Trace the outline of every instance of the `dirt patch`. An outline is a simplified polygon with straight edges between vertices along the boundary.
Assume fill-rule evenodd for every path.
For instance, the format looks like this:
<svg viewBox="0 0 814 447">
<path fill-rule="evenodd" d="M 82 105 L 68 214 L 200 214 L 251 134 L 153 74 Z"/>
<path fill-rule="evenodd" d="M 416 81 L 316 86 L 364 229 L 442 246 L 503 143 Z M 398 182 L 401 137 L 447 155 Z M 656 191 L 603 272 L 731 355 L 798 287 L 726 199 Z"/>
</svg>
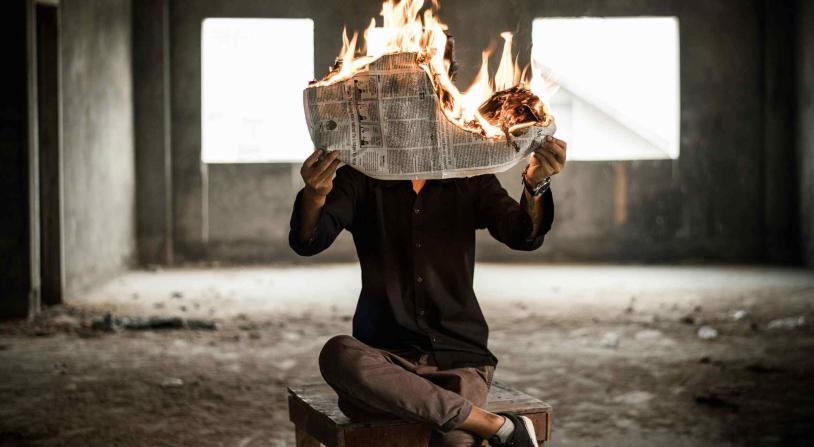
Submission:
<svg viewBox="0 0 814 447">
<path fill-rule="evenodd" d="M 490 346 L 501 360 L 494 377 L 554 405 L 554 446 L 624 445 L 629 446 L 813 445 L 814 437 L 814 328 L 808 323 L 792 329 L 768 329 L 771 320 L 799 315 L 812 322 L 814 290 L 796 286 L 721 293 L 717 290 L 688 296 L 669 291 L 640 293 L 636 299 L 614 297 L 607 306 L 553 311 L 533 298 L 500 302 L 484 299 L 491 329 Z M 315 358 L 323 342 L 333 335 L 351 331 L 347 306 L 290 307 L 272 312 L 213 315 L 218 330 L 92 331 L 87 322 L 104 314 L 104 304 L 56 308 L 33 321 L 0 324 L 0 445 L 5 446 L 262 446 L 293 446 L 293 429 L 287 418 L 285 386 L 319 380 Z M 713 326 L 719 335 L 706 341 L 697 336 L 700 325 Z M 735 320 L 733 313 L 748 308 L 748 315 Z"/>
</svg>

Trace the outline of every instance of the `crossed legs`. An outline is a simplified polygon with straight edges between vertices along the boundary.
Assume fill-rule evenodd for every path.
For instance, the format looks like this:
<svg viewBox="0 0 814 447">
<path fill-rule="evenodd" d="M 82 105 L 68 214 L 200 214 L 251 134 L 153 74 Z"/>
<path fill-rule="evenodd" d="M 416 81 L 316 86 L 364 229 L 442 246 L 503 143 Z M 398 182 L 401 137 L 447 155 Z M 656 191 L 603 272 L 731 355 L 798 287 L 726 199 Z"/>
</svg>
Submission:
<svg viewBox="0 0 814 447">
<path fill-rule="evenodd" d="M 428 424 L 435 428 L 430 445 L 456 447 L 483 445 L 483 438 L 495 433 L 502 423 L 503 418 L 482 409 L 486 401 L 493 371 L 491 366 L 439 370 L 427 354 L 413 353 L 395 353 L 374 348 L 346 335 L 340 335 L 330 339 L 321 350 L 319 361 L 321 373 L 326 381 L 338 394 L 340 408 L 351 419 L 384 413 Z"/>
</svg>

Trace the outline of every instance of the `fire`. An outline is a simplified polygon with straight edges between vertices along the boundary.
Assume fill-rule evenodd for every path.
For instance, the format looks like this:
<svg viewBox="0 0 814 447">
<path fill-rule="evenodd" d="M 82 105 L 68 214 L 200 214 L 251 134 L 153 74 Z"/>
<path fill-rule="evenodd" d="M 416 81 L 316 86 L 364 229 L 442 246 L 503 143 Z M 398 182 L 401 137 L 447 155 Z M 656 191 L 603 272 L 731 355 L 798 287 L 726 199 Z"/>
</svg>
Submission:
<svg viewBox="0 0 814 447">
<path fill-rule="evenodd" d="M 378 27 L 375 17 L 371 19 L 370 24 L 363 33 L 360 45 L 358 32 L 348 37 L 347 30 L 343 30 L 343 46 L 335 65 L 323 79 L 311 85 L 324 86 L 347 80 L 356 74 L 365 71 L 370 63 L 385 54 L 396 53 L 415 53 L 421 66 L 431 78 L 444 114 L 453 123 L 466 130 L 479 133 L 488 138 L 508 137 L 511 132 L 535 123 L 547 124 L 552 119 L 541 99 L 550 96 L 546 82 L 531 82 L 528 70 L 521 70 L 516 58 L 512 58 L 512 32 L 501 33 L 504 42 L 502 56 L 494 78 L 490 77 L 489 66 L 490 51 L 483 51 L 481 68 L 470 86 L 462 92 L 453 84 L 454 64 L 449 50 L 451 43 L 446 32 L 448 28 L 436 15 L 439 8 L 437 0 L 432 0 L 432 7 L 423 11 L 425 0 L 388 0 L 382 4 L 382 26 Z"/>
</svg>

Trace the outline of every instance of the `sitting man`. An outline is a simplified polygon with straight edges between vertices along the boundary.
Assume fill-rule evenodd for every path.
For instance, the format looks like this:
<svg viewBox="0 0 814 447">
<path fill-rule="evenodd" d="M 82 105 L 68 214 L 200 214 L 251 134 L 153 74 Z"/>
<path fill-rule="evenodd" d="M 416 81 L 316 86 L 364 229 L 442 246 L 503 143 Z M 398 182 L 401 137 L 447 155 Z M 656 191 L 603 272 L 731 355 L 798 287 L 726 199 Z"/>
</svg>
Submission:
<svg viewBox="0 0 814 447">
<path fill-rule="evenodd" d="M 522 178 L 525 186 L 519 203 L 510 197 L 494 175 L 438 180 L 384 181 L 370 178 L 348 166 L 338 169 L 337 154 L 318 150 L 305 160 L 301 172 L 306 187 L 296 195 L 288 241 L 295 252 L 306 257 L 327 249 L 343 229 L 351 231 L 361 266 L 362 287 L 353 321 L 353 336 L 341 335 L 331 338 L 322 349 L 318 362 L 324 379 L 338 393 L 340 409 L 352 419 L 384 413 L 433 426 L 432 446 L 460 446 L 481 445 L 484 438 L 493 446 L 538 446 L 530 419 L 512 414 L 495 414 L 484 410 L 497 358 L 487 349 L 488 327 L 473 290 L 476 229 L 487 228 L 493 237 L 515 250 L 536 250 L 551 227 L 554 213 L 552 194 L 548 187 L 551 176 L 561 171 L 566 161 L 566 142 L 548 136 L 544 143 L 536 147 Z"/>
</svg>

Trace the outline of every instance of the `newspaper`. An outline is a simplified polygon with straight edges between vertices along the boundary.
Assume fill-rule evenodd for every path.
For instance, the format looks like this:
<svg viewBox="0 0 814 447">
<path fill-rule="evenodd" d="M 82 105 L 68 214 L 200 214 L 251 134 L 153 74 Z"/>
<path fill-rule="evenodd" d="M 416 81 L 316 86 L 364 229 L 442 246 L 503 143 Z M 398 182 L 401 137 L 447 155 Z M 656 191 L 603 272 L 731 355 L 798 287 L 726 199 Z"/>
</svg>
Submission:
<svg viewBox="0 0 814 447">
<path fill-rule="evenodd" d="M 338 151 L 338 159 L 371 177 L 385 180 L 434 179 L 471 176 L 505 171 L 526 157 L 545 136 L 553 134 L 556 128 L 553 122 L 546 127 L 532 126 L 524 129 L 522 134 L 514 138 L 518 151 L 504 139 L 487 139 L 478 134 L 464 130 L 449 121 L 440 107 L 429 76 L 417 63 L 415 53 L 396 53 L 383 56 L 371 63 L 367 71 L 358 73 L 348 80 L 325 86 L 314 86 L 305 89 L 303 94 L 307 127 L 315 147 Z"/>
</svg>

